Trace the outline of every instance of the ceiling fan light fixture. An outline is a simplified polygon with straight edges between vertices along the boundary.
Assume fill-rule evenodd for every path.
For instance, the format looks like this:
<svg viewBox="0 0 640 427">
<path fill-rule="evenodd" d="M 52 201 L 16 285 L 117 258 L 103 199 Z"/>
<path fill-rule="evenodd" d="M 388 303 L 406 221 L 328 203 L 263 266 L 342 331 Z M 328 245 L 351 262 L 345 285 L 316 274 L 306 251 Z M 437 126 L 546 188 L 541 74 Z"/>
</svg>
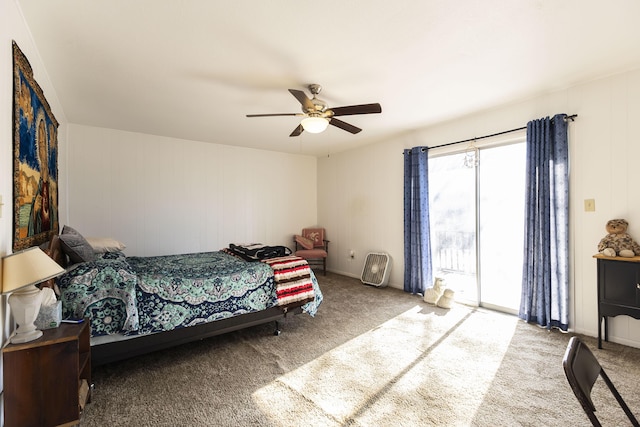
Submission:
<svg viewBox="0 0 640 427">
<path fill-rule="evenodd" d="M 309 133 L 320 133 L 324 131 L 329 124 L 355 135 L 363 130 L 337 118 L 340 116 L 381 113 L 382 109 L 379 103 L 375 103 L 345 106 L 328 109 L 326 102 L 320 100 L 315 96 L 320 92 L 321 86 L 314 84 L 307 87 L 314 97 L 310 98 L 302 91 L 297 89 L 288 89 L 289 92 L 297 99 L 301 106 L 302 113 L 280 113 L 258 114 L 248 114 L 247 117 L 258 117 L 289 116 L 304 117 L 289 136 L 292 137 L 299 137 L 305 130 Z"/>
<path fill-rule="evenodd" d="M 324 131 L 328 127 L 329 121 L 327 118 L 321 117 L 309 117 L 302 119 L 301 124 L 305 131 L 312 133 L 320 133 Z"/>
</svg>

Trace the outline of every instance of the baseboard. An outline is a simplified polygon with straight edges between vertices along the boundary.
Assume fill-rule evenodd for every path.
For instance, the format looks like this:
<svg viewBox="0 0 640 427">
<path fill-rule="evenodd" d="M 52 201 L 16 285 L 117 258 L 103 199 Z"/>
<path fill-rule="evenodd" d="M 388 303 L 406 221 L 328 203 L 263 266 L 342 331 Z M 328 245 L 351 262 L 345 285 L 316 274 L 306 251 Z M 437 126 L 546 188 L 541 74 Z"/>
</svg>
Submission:
<svg viewBox="0 0 640 427">
<path fill-rule="evenodd" d="M 361 276 L 350 273 L 327 268 L 327 271 L 330 272 L 344 276 L 360 280 Z M 394 283 L 389 282 L 386 286 L 397 289 L 403 289 L 403 285 L 399 285 Z"/>
</svg>

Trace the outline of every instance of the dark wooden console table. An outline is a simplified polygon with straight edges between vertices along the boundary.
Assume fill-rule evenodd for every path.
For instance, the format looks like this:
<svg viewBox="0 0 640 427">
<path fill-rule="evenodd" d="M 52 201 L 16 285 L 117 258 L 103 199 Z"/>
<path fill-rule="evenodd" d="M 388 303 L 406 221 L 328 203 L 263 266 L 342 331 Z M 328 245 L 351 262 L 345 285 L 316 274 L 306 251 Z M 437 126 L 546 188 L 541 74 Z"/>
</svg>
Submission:
<svg viewBox="0 0 640 427">
<path fill-rule="evenodd" d="M 604 340 L 608 342 L 608 317 L 614 317 L 620 315 L 627 315 L 640 320 L 640 256 L 630 258 L 620 257 L 609 257 L 598 254 L 593 257 L 597 259 L 598 315 L 598 348 L 602 348 L 602 327 L 604 322 Z"/>
</svg>

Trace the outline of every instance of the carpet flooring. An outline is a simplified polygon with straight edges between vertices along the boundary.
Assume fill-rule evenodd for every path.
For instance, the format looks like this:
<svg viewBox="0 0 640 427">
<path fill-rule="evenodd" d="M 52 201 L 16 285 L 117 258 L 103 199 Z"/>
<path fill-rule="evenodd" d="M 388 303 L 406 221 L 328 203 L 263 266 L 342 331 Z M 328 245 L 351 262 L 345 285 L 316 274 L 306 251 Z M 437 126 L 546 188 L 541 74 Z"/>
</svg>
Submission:
<svg viewBox="0 0 640 427">
<path fill-rule="evenodd" d="M 315 318 L 303 314 L 286 319 L 280 336 L 272 336 L 273 324 L 262 325 L 97 368 L 93 371 L 94 394 L 84 411 L 81 426 L 368 426 L 586 426 L 590 424 L 567 383 L 561 361 L 571 335 L 548 330 L 524 323 L 513 316 L 456 304 L 449 310 L 425 304 L 420 298 L 392 288 L 376 288 L 363 285 L 358 280 L 330 273 L 317 276 L 325 298 Z M 635 413 L 640 415 L 640 350 L 608 342 L 599 351 L 593 338 L 583 337 Z M 594 390 L 594 402 L 604 425 L 627 425 L 623 414 L 600 380 Z"/>
</svg>

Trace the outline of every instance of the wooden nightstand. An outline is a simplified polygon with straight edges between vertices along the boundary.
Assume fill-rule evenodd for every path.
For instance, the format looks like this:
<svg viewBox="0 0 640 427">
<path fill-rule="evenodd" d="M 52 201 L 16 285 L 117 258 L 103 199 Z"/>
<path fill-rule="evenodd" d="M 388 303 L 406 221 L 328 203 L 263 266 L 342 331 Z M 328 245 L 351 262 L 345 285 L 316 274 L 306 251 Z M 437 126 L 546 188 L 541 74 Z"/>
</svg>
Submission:
<svg viewBox="0 0 640 427">
<path fill-rule="evenodd" d="M 20 344 L 9 344 L 2 349 L 4 368 L 4 406 L 5 426 L 50 426 L 78 424 L 85 404 L 90 400 L 91 370 L 90 324 L 86 320 L 79 324 L 61 324 L 60 327 L 43 331 L 43 336 L 31 342 Z"/>
</svg>

